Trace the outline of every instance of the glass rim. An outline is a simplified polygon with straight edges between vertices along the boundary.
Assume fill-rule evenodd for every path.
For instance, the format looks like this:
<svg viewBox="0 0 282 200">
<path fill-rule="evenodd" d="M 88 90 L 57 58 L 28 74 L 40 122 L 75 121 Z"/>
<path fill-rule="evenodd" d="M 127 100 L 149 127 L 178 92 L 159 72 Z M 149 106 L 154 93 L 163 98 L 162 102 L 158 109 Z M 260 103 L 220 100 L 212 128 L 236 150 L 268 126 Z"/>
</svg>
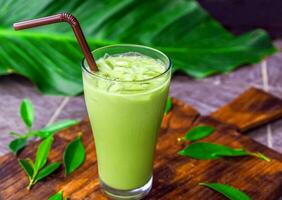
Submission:
<svg viewBox="0 0 282 200">
<path fill-rule="evenodd" d="M 153 80 L 158 78 L 161 77 L 166 74 L 170 71 L 172 67 L 172 63 L 170 58 L 165 54 L 163 52 L 153 48 L 147 46 L 134 44 L 116 44 L 112 45 L 109 45 L 98 48 L 92 51 L 91 53 L 93 53 L 100 50 L 113 47 L 132 47 L 143 48 L 156 52 L 164 57 L 168 60 L 167 68 L 161 73 L 156 76 L 150 78 L 139 80 L 130 81 L 128 80 L 117 80 L 106 78 L 102 76 L 100 76 L 94 73 L 88 68 L 85 65 L 85 58 L 84 56 L 81 62 L 81 64 L 82 70 L 86 72 L 89 75 L 93 77 L 101 79 L 105 81 L 122 82 L 126 83 L 127 82 L 144 82 Z"/>
</svg>

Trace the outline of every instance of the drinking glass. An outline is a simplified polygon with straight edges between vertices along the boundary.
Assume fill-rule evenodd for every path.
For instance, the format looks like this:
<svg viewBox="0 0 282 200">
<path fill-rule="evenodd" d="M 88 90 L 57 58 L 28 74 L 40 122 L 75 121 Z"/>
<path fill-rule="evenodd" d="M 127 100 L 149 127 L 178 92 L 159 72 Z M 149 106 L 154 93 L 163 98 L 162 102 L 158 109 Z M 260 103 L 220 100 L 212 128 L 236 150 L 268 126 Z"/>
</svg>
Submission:
<svg viewBox="0 0 282 200">
<path fill-rule="evenodd" d="M 139 199 L 145 196 L 150 190 L 152 186 L 153 172 L 153 161 L 157 138 L 164 112 L 165 105 L 168 94 L 171 75 L 171 63 L 168 57 L 163 53 L 155 49 L 146 46 L 125 44 L 126 45 L 113 45 L 100 48 L 93 51 L 92 53 L 96 61 L 101 57 L 120 54 L 129 54 L 139 53 L 157 60 L 164 64 L 164 69 L 162 73 L 152 78 L 134 81 L 122 80 L 113 80 L 103 77 L 89 69 L 85 60 L 82 61 L 83 81 L 86 105 L 94 137 L 96 151 L 98 164 L 98 170 L 100 182 L 106 194 L 115 199 Z"/>
</svg>

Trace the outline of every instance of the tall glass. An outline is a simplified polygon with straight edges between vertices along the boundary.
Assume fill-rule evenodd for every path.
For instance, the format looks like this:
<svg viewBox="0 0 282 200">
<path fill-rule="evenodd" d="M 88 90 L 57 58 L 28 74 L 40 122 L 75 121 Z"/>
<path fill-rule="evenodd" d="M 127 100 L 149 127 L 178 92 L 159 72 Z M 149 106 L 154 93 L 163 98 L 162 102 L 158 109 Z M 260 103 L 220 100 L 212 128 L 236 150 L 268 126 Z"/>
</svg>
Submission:
<svg viewBox="0 0 282 200">
<path fill-rule="evenodd" d="M 164 108 L 168 93 L 171 74 L 171 63 L 168 57 L 158 50 L 143 46 L 137 45 L 113 45 L 97 49 L 92 52 L 96 61 L 106 55 L 113 55 L 131 52 L 136 52 L 160 61 L 164 63 L 165 67 L 162 73 L 155 77 L 143 80 L 134 81 L 118 80 L 113 80 L 102 77 L 90 71 L 85 61 L 82 61 L 83 80 L 85 99 L 87 108 L 93 132 L 96 149 L 100 182 L 105 192 L 111 197 L 121 199 L 139 199 L 146 195 L 150 190 L 152 186 L 152 178 L 153 160 L 158 133 L 164 112 Z"/>
</svg>

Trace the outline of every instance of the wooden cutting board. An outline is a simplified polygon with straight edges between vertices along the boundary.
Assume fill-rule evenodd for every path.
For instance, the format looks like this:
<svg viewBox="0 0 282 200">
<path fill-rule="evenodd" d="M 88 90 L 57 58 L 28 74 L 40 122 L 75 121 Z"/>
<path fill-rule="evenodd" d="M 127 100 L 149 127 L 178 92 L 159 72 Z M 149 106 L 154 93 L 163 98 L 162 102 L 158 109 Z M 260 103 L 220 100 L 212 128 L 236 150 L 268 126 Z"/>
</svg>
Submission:
<svg viewBox="0 0 282 200">
<path fill-rule="evenodd" d="M 178 100 L 173 100 L 173 108 L 170 114 L 164 118 L 158 141 L 154 167 L 154 181 L 152 191 L 145 199 L 192 200 L 222 200 L 227 199 L 217 193 L 198 185 L 199 182 L 218 182 L 232 185 L 247 193 L 255 200 L 277 200 L 282 194 L 282 155 L 253 140 L 246 136 L 240 134 L 239 131 L 245 131 L 282 116 L 282 101 L 260 90 L 251 88 L 233 101 L 207 117 L 200 116 L 196 110 Z M 65 191 L 63 195 L 73 200 L 107 199 L 100 188 L 98 179 L 95 149 L 88 119 L 79 124 L 57 134 L 49 157 L 49 161 L 61 161 L 63 151 L 67 143 L 73 139 L 79 132 L 83 133 L 83 142 L 86 148 L 87 154 L 85 163 L 69 177 L 64 177 L 63 168 L 34 186 L 31 191 L 26 190 L 28 179 L 17 163 L 17 158 L 11 154 L 0 157 L 0 200 L 47 200 L 49 196 L 61 190 Z M 228 158 L 208 161 L 196 160 L 180 156 L 176 153 L 186 146 L 183 144 L 179 144 L 176 139 L 182 136 L 193 126 L 198 124 L 208 124 L 216 127 L 216 132 L 204 140 L 233 147 L 246 147 L 250 150 L 263 152 L 273 160 L 269 163 L 252 157 Z M 32 142 L 20 153 L 19 158 L 29 157 L 34 158 L 34 154 L 39 142 Z"/>
</svg>

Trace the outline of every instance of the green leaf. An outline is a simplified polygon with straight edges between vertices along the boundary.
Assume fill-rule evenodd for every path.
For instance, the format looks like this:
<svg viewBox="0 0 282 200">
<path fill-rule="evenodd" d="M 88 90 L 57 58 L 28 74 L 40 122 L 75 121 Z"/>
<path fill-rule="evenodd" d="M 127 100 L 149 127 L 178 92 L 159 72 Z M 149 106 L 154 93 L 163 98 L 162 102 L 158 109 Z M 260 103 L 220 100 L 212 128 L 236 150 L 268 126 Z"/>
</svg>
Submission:
<svg viewBox="0 0 282 200">
<path fill-rule="evenodd" d="M 21 118 L 26 125 L 27 127 L 31 128 L 34 120 L 34 113 L 33 106 L 30 100 L 26 99 L 25 99 L 21 102 L 20 111 Z"/>
<path fill-rule="evenodd" d="M 18 161 L 20 165 L 24 170 L 27 175 L 28 175 L 29 179 L 32 179 L 33 173 L 33 168 L 32 161 L 29 159 L 19 159 Z"/>
<path fill-rule="evenodd" d="M 215 129 L 214 127 L 210 126 L 199 125 L 199 126 L 194 127 L 187 132 L 185 136 L 185 140 L 186 139 L 192 142 L 193 141 L 194 141 L 205 138 L 206 137 L 207 137 L 213 133 Z"/>
<path fill-rule="evenodd" d="M 10 151 L 14 153 L 15 154 L 16 154 L 22 149 L 26 146 L 27 142 L 27 139 L 23 138 L 17 138 L 10 142 L 9 147 Z"/>
<path fill-rule="evenodd" d="M 64 192 L 60 191 L 59 192 L 55 194 L 48 198 L 48 200 L 63 200 L 63 193 Z"/>
<path fill-rule="evenodd" d="M 199 185 L 205 186 L 210 188 L 220 193 L 226 197 L 231 200 L 251 200 L 251 199 L 248 195 L 241 191 L 231 186 L 225 184 L 215 183 L 200 183 Z"/>
<path fill-rule="evenodd" d="M 71 173 L 82 165 L 85 159 L 85 151 L 84 147 L 82 143 L 81 136 L 79 136 L 71 142 L 69 143 L 64 152 L 64 156 L 63 157 L 65 169 L 65 174 L 67 175 L 71 174 Z"/>
<path fill-rule="evenodd" d="M 64 120 L 58 121 L 41 129 L 40 131 L 49 132 L 57 132 L 64 129 L 77 124 L 81 121 L 77 120 L 74 120 L 68 119 L 69 120 Z"/>
<path fill-rule="evenodd" d="M 62 2 L 53 0 L 40 1 L 34 0 L 19 0 L 11 2 L 6 0 L 0 0 L 0 58 L 0 74 L 17 73 L 29 78 L 44 94 L 52 94 L 75 95 L 82 92 L 81 70 L 79 64 L 83 56 L 70 27 L 66 24 L 57 24 L 16 32 L 10 28 L 12 23 L 23 20 L 45 16 L 61 12 L 65 10 L 74 14 L 80 22 L 91 49 L 111 44 L 130 43 L 142 44 L 156 48 L 167 54 L 172 60 L 174 67 L 174 71 L 180 71 L 196 78 L 202 78 L 215 73 L 225 73 L 235 69 L 244 64 L 255 63 L 267 56 L 273 54 L 276 50 L 273 46 L 269 37 L 264 30 L 256 30 L 239 36 L 235 36 L 228 32 L 201 7 L 196 0 L 176 0 L 172 1 L 154 0 L 145 0 L 141 1 L 127 0 L 120 1 L 112 0 L 105 1 L 95 0 L 79 0 Z M 22 5 L 30 5 L 29 9 L 22 9 Z"/>
<path fill-rule="evenodd" d="M 57 169 L 60 167 L 61 163 L 59 162 L 55 162 L 53 163 L 52 163 L 48 165 L 39 171 L 39 172 L 35 179 L 35 183 L 39 181 L 52 173 Z"/>
<path fill-rule="evenodd" d="M 52 135 L 48 137 L 41 142 L 37 150 L 36 157 L 34 165 L 34 174 L 37 175 L 38 171 L 46 164 L 48 155 L 52 145 L 53 141 L 54 140 Z"/>
<path fill-rule="evenodd" d="M 172 106 L 172 100 L 170 96 L 168 96 L 165 107 L 165 114 L 166 114 L 171 110 Z"/>
<path fill-rule="evenodd" d="M 234 149 L 226 146 L 210 143 L 204 142 L 196 142 L 198 143 L 193 143 L 191 144 L 183 150 L 182 149 L 179 153 L 180 155 L 187 156 L 196 159 L 200 159 L 204 160 L 209 159 L 215 159 L 223 157 L 243 156 L 249 155 L 249 153 L 243 149 L 242 148 L 238 149 Z"/>
</svg>

